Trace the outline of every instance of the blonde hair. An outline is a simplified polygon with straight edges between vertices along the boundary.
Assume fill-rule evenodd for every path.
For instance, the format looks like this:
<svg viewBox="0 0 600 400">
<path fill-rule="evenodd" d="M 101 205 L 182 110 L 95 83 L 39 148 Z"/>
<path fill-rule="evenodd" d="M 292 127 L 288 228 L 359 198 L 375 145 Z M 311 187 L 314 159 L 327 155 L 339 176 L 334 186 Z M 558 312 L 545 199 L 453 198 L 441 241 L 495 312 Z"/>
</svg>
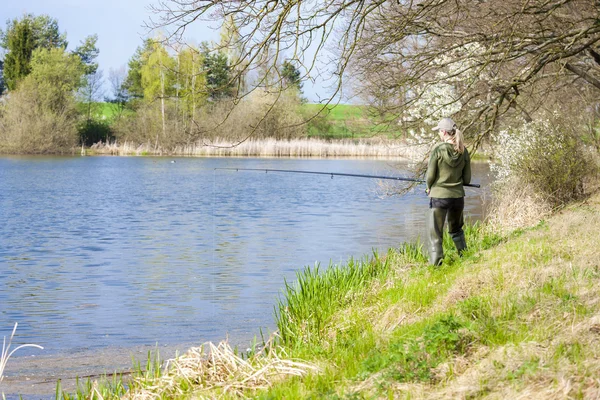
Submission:
<svg viewBox="0 0 600 400">
<path fill-rule="evenodd" d="M 464 139 L 462 132 L 455 127 L 452 131 L 448 132 L 446 132 L 446 142 L 448 142 L 452 144 L 455 151 L 461 154 L 463 153 L 465 148 Z"/>
</svg>

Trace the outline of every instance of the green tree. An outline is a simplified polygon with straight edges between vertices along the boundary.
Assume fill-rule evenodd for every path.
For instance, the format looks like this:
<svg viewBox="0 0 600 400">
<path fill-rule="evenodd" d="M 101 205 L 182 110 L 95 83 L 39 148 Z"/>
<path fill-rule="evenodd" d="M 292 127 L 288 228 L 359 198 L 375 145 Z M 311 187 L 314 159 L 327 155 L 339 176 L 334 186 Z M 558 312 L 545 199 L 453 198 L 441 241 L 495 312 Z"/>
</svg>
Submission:
<svg viewBox="0 0 600 400">
<path fill-rule="evenodd" d="M 220 42 L 219 51 L 225 54 L 227 57 L 230 68 L 231 74 L 237 88 L 238 93 L 245 93 L 247 84 L 246 79 L 247 62 L 244 57 L 245 50 L 239 29 L 233 17 L 230 15 L 225 17 L 220 34 Z"/>
<path fill-rule="evenodd" d="M 23 18 L 30 20 L 34 34 L 35 42 L 35 48 L 44 48 L 48 49 L 55 48 L 61 48 L 66 49 L 68 44 L 66 37 L 66 33 L 60 33 L 58 22 L 57 20 L 47 15 L 34 16 L 33 14 L 28 14 Z"/>
<path fill-rule="evenodd" d="M 178 99 L 181 103 L 180 111 L 184 121 L 184 125 L 191 129 L 195 128 L 193 122 L 196 117 L 196 110 L 206 103 L 207 96 L 206 89 L 206 77 L 203 70 L 204 58 L 204 54 L 193 48 L 190 47 L 183 50 L 178 53 L 178 80 L 179 87 L 178 94 Z"/>
<path fill-rule="evenodd" d="M 300 94 L 303 84 L 301 80 L 301 74 L 297 67 L 289 60 L 285 60 L 282 65 L 281 70 L 281 77 L 285 88 L 295 88 Z"/>
<path fill-rule="evenodd" d="M 98 70 L 98 64 L 96 60 L 99 54 L 99 50 L 96 45 L 98 38 L 97 33 L 86 37 L 81 43 L 73 52 L 74 55 L 80 58 L 84 71 L 85 76 L 84 83 L 79 92 L 80 99 L 85 109 L 86 119 L 86 126 L 84 130 L 87 132 L 92 124 L 92 114 L 93 108 L 98 106 L 97 102 L 102 96 L 103 72 Z"/>
<path fill-rule="evenodd" d="M 127 97 L 135 99 L 142 99 L 144 96 L 144 90 L 142 82 L 142 75 L 141 71 L 147 55 L 152 49 L 152 39 L 146 39 L 142 45 L 137 47 L 136 51 L 129 61 L 127 75 L 123 83 L 123 87 L 127 92 Z"/>
<path fill-rule="evenodd" d="M 7 26 L 5 30 L 0 30 L 0 47 L 7 49 L 7 44 L 13 30 L 15 30 L 20 24 L 24 23 L 30 26 L 32 30 L 34 39 L 34 48 L 42 47 L 45 48 L 61 47 L 66 49 L 68 43 L 66 39 L 66 34 L 60 32 L 57 20 L 47 15 L 36 16 L 33 14 L 24 14 L 22 18 L 10 20 L 6 22 Z"/>
<path fill-rule="evenodd" d="M 3 75 L 8 89 L 12 90 L 16 88 L 19 81 L 24 77 L 30 73 L 30 63 L 35 41 L 33 35 L 33 31 L 29 20 L 25 20 L 14 25 L 13 29 L 10 30 L 3 42 L 3 46 L 7 51 L 4 61 Z"/>
<path fill-rule="evenodd" d="M 211 53 L 207 50 L 205 50 L 204 55 L 203 65 L 206 76 L 206 89 L 210 100 L 216 101 L 228 98 L 232 96 L 234 91 L 235 85 L 231 75 L 231 69 L 226 55 L 221 52 L 217 52 Z"/>
<path fill-rule="evenodd" d="M 75 55 L 68 53 L 62 48 L 56 48 L 46 49 L 42 48 L 34 50 L 31 61 L 31 72 L 28 78 L 34 82 L 39 92 L 40 100 L 44 106 L 56 112 L 64 108 L 66 104 L 71 103 L 77 90 L 84 84 L 84 77 L 85 69 L 79 57 Z"/>
<path fill-rule="evenodd" d="M 0 61 L 0 96 L 2 95 L 5 89 L 5 83 L 3 75 L 4 63 L 1 59 Z"/>
<path fill-rule="evenodd" d="M 59 47 L 65 49 L 67 46 L 66 35 L 60 33 L 57 20 L 45 15 L 35 16 L 32 14 L 26 14 L 20 19 L 8 20 L 6 30 L 0 32 L 0 47 L 4 48 L 6 52 L 5 61 L 5 67 L 3 72 L 7 87 L 11 90 L 16 88 L 17 83 L 27 75 L 31 69 L 29 64 L 31 60 L 33 50 L 39 48 L 51 49 Z"/>
<path fill-rule="evenodd" d="M 98 34 L 94 34 L 86 37 L 76 49 L 74 50 L 73 54 L 79 56 L 85 68 L 86 75 L 90 75 L 95 74 L 98 69 L 98 64 L 96 60 L 99 54 L 99 50 L 97 47 Z"/>
<path fill-rule="evenodd" d="M 172 73 L 175 69 L 175 62 L 168 53 L 163 45 L 158 41 L 152 41 L 150 49 L 143 54 L 141 72 L 141 82 L 143 87 L 144 99 L 150 102 L 160 99 L 161 107 L 162 132 L 164 138 L 166 135 L 166 118 L 165 114 L 166 98 L 173 96 L 174 82 L 174 78 Z M 158 136 L 156 139 L 156 146 L 158 146 Z"/>
</svg>

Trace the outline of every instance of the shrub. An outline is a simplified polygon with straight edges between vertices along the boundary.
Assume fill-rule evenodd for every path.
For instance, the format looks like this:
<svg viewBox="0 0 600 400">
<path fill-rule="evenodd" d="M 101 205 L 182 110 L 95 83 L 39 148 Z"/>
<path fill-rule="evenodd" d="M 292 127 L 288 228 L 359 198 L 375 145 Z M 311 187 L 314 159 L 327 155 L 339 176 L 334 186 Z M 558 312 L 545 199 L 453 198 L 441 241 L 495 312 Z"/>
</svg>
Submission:
<svg viewBox="0 0 600 400">
<path fill-rule="evenodd" d="M 597 174 L 597 166 L 590 148 L 584 146 L 577 131 L 577 127 L 568 124 L 559 118 L 556 113 L 549 117 L 524 124 L 522 126 L 501 131 L 495 137 L 495 161 L 491 167 L 497 178 L 491 214 L 492 219 L 499 214 L 504 214 L 505 218 L 495 218 L 497 223 L 502 219 L 506 223 L 519 227 L 532 223 L 531 219 L 537 216 L 541 219 L 550 211 L 582 197 L 586 192 L 586 183 Z M 523 220 L 522 224 L 514 224 L 514 220 Z M 510 212 L 505 211 L 510 207 Z"/>
<path fill-rule="evenodd" d="M 41 101 L 40 90 L 35 83 L 29 77 L 20 85 L 18 90 L 12 91 L 2 111 L 0 122 L 0 151 L 7 153 L 36 154 L 59 153 L 71 151 L 78 144 L 77 118 L 74 101 L 65 100 L 61 106 L 52 108 Z"/>
<path fill-rule="evenodd" d="M 91 119 L 91 120 L 83 122 L 79 127 L 79 134 L 81 143 L 87 146 L 91 146 L 95 144 L 100 142 L 109 143 L 114 139 L 109 123 L 107 121 Z"/>
</svg>

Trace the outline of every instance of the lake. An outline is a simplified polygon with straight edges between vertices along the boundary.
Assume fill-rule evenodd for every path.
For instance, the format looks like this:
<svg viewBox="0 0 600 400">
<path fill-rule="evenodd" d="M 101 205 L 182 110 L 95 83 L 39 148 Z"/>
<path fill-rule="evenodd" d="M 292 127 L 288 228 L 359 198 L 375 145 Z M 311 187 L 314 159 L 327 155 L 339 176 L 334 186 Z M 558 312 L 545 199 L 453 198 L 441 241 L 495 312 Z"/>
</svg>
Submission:
<svg viewBox="0 0 600 400">
<path fill-rule="evenodd" d="M 428 204 L 422 185 L 406 196 L 383 196 L 379 179 L 372 179 L 296 174 L 214 170 L 223 167 L 285 169 L 384 175 L 408 175 L 401 169 L 407 167 L 393 161 L 344 159 L 159 158 L 147 157 L 0 157 L 0 214 L 3 222 L 0 234 L 0 336 L 8 336 L 15 322 L 20 323 L 15 341 L 42 344 L 45 350 L 21 350 L 25 354 L 55 354 L 101 349 L 218 341 L 228 336 L 239 343 L 248 342 L 262 329 L 266 332 L 274 330 L 273 308 L 286 279 L 293 282 L 296 271 L 319 262 L 323 266 L 387 249 L 422 236 Z M 473 181 L 484 185 L 483 189 L 467 188 L 466 215 L 473 220 L 482 219 L 489 178 L 487 164 L 473 164 Z"/>
</svg>

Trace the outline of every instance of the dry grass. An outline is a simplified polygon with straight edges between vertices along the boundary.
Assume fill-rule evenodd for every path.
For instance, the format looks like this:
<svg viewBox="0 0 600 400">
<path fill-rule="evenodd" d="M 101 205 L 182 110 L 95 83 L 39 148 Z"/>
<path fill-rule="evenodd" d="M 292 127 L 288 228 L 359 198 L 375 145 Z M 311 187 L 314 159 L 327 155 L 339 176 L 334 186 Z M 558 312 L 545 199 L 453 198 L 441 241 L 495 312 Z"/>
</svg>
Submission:
<svg viewBox="0 0 600 400">
<path fill-rule="evenodd" d="M 201 346 L 189 349 L 187 353 L 180 357 L 167 362 L 164 374 L 152 380 L 140 379 L 135 389 L 126 394 L 125 399 L 142 400 L 160 398 L 172 398 L 192 393 L 194 398 L 227 398 L 244 397 L 244 392 L 268 388 L 275 382 L 289 376 L 303 376 L 310 372 L 318 372 L 318 367 L 309 364 L 286 359 L 285 355 L 281 358 L 276 348 L 264 350 L 246 359 L 237 355 L 227 342 L 223 341 L 217 345 L 209 342 Z"/>
<path fill-rule="evenodd" d="M 502 233 L 506 233 L 534 225 L 552 214 L 552 206 L 539 194 L 532 188 L 519 182 L 515 181 L 514 182 L 505 184 L 495 192 L 490 208 L 488 219 L 488 225 L 493 228 Z"/>
<path fill-rule="evenodd" d="M 462 372 L 460 366 L 454 365 L 444 384 L 433 387 L 425 393 L 415 388 L 422 398 L 463 398 L 483 396 L 490 398 L 511 398 L 560 399 L 576 397 L 598 398 L 600 394 L 600 346 L 600 294 L 597 290 L 600 281 L 599 270 L 600 250 L 597 245 L 600 240 L 600 196 L 596 196 L 586 202 L 562 212 L 548 221 L 548 227 L 530 232 L 518 240 L 527 243 L 522 250 L 524 257 L 511 258 L 515 253 L 515 245 L 508 243 L 485 255 L 485 259 L 470 269 L 462 280 L 457 281 L 450 293 L 460 288 L 471 294 L 485 294 L 497 299 L 496 308 L 516 289 L 520 295 L 533 297 L 549 282 L 562 282 L 565 295 L 542 297 L 537 303 L 524 322 L 530 331 L 530 340 L 502 345 L 491 350 L 483 346 L 478 353 L 470 356 L 467 361 L 469 366 Z M 545 257 L 536 260 L 535 252 L 546 251 Z M 464 365 L 464 359 L 453 361 Z M 589 311 L 578 311 L 582 307 Z"/>
<path fill-rule="evenodd" d="M 419 159 L 423 157 L 424 148 L 400 144 L 396 142 L 380 139 L 373 139 L 329 141 L 318 139 L 292 139 L 288 140 L 268 139 L 255 139 L 251 138 L 238 145 L 234 142 L 221 139 L 216 139 L 207 143 L 202 143 L 186 146 L 179 146 L 167 153 L 160 150 L 155 151 L 152 144 L 148 144 L 136 146 L 129 143 L 119 144 L 115 143 L 107 144 L 99 143 L 91 147 L 92 152 L 96 154 L 125 155 L 161 155 L 165 154 L 187 156 L 226 156 L 281 157 L 362 157 Z"/>
</svg>

